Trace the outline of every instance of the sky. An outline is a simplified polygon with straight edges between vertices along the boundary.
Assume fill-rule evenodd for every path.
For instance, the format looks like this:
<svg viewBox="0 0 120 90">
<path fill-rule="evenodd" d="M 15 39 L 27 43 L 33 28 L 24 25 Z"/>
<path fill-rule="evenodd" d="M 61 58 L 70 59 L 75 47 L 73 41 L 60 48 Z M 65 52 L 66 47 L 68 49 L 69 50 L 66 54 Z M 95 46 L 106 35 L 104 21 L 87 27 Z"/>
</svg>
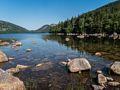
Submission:
<svg viewBox="0 0 120 90">
<path fill-rule="evenodd" d="M 37 29 L 46 24 L 56 24 L 60 21 L 63 21 L 72 17 L 73 16 L 77 16 L 82 14 L 83 13 L 93 10 L 111 2 L 115 1 L 117 0 L 0 0 L 0 20 L 7 21 L 18 25 L 28 29 L 30 30 L 34 30 Z"/>
</svg>

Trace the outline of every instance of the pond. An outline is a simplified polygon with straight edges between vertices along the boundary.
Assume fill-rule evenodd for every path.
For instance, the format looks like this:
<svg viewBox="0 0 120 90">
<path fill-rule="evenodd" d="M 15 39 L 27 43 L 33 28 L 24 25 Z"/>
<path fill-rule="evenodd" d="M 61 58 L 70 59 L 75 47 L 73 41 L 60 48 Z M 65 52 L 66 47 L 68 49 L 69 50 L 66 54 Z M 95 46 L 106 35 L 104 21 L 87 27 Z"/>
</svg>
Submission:
<svg viewBox="0 0 120 90">
<path fill-rule="evenodd" d="M 31 67 L 30 68 L 20 72 L 20 73 L 16 74 L 15 76 L 19 77 L 24 83 L 27 89 L 28 90 L 92 90 L 91 85 L 91 83 L 95 83 L 96 81 L 95 79 L 96 75 L 95 73 L 97 69 L 101 69 L 106 76 L 111 76 L 116 80 L 120 82 L 120 76 L 114 75 L 116 74 L 109 73 L 109 69 L 108 69 L 112 62 L 120 60 L 120 40 L 115 40 L 107 38 L 101 38 L 91 37 L 83 39 L 76 38 L 78 37 L 76 36 L 67 36 L 59 35 L 43 34 L 38 33 L 34 34 L 0 34 L 0 39 L 9 40 L 16 40 L 20 41 L 24 44 L 16 50 L 12 48 L 11 49 L 11 45 L 7 46 L 0 46 L 0 50 L 1 50 L 7 54 L 7 56 L 13 57 L 16 59 L 13 61 L 9 62 L 0 64 L 0 67 L 5 70 L 11 68 L 16 67 L 17 64 L 27 65 Z M 75 73 L 69 73 L 66 67 L 60 64 L 60 62 L 65 61 L 69 58 L 70 59 L 78 58 L 82 57 L 87 58 L 92 66 L 92 70 L 83 72 L 81 74 Z M 36 65 L 40 63 L 47 63 L 45 62 L 49 63 L 44 68 L 40 69 L 35 68 Z M 95 56 L 95 52 L 101 52 L 102 56 L 101 57 Z M 27 50 L 28 48 L 32 48 L 32 52 L 26 52 L 26 48 Z M 114 87 L 112 88 L 109 87 L 105 89 L 108 90 L 114 90 Z M 69 41 L 66 41 L 65 38 L 69 38 Z M 120 88 L 119 86 L 115 90 L 119 90 Z"/>
</svg>

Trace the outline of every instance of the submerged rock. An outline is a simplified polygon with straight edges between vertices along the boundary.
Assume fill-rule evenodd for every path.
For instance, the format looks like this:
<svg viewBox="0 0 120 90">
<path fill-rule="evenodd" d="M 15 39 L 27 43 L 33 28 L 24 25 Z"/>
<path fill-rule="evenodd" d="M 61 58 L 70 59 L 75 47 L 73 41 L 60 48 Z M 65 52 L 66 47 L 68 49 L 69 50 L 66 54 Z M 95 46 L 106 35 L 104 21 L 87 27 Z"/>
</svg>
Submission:
<svg viewBox="0 0 120 90">
<path fill-rule="evenodd" d="M 117 61 L 113 63 L 110 68 L 114 73 L 120 75 L 120 62 Z"/>
<path fill-rule="evenodd" d="M 6 55 L 6 54 L 1 51 L 0 52 L 0 63 L 5 62 L 9 61 L 8 60 L 8 59 Z"/>
<path fill-rule="evenodd" d="M 89 62 L 86 58 L 77 58 L 70 60 L 67 64 L 68 68 L 70 72 L 79 72 L 84 70 L 88 70 L 91 69 L 91 66 Z"/>
<path fill-rule="evenodd" d="M 15 68 L 11 68 L 6 70 L 7 72 L 13 74 L 18 73 L 22 70 L 24 70 L 28 68 L 29 66 L 24 65 L 20 65 L 18 64 Z"/>
<path fill-rule="evenodd" d="M 36 65 L 32 70 L 35 71 L 43 70 L 47 70 L 53 67 L 53 63 L 51 62 L 44 62 L 46 63 L 41 63 Z"/>
<path fill-rule="evenodd" d="M 29 48 L 30 49 L 26 49 L 26 52 L 31 52 L 33 50 Z"/>
<path fill-rule="evenodd" d="M 29 66 L 23 65 L 18 64 L 16 67 L 17 69 L 21 69 L 20 70 L 29 68 Z"/>
<path fill-rule="evenodd" d="M 39 63 L 41 64 L 37 64 L 36 67 L 39 67 L 43 65 L 43 63 Z"/>
<path fill-rule="evenodd" d="M 65 66 L 67 65 L 67 62 L 66 62 L 63 61 L 59 63 Z"/>
<path fill-rule="evenodd" d="M 11 61 L 15 59 L 16 58 L 9 57 L 8 60 Z"/>
<path fill-rule="evenodd" d="M 18 79 L 20 78 L 15 77 L 10 74 L 6 72 L 1 69 L 0 70 L 0 90 L 26 90 L 24 84 L 21 80 Z"/>
</svg>

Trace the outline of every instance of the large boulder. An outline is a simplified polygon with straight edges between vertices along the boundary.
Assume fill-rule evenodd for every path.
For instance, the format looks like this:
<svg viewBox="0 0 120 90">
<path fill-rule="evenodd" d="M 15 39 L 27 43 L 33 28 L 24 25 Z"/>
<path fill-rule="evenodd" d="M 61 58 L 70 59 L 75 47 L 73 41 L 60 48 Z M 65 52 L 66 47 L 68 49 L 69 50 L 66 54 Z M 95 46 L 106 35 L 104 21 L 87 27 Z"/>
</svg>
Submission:
<svg viewBox="0 0 120 90">
<path fill-rule="evenodd" d="M 9 61 L 8 60 L 8 59 L 6 55 L 6 54 L 1 51 L 0 52 L 0 63 L 5 62 Z"/>
<path fill-rule="evenodd" d="M 25 90 L 25 87 L 23 82 L 16 77 L 15 77 L 10 74 L 6 72 L 1 69 L 0 70 L 0 90 Z"/>
<path fill-rule="evenodd" d="M 113 63 L 110 68 L 114 73 L 120 75 L 120 62 L 117 61 Z"/>
<path fill-rule="evenodd" d="M 88 70 L 91 69 L 91 66 L 89 62 L 86 58 L 77 58 L 70 60 L 67 64 L 68 68 L 70 72 L 79 72 L 84 70 Z"/>
</svg>

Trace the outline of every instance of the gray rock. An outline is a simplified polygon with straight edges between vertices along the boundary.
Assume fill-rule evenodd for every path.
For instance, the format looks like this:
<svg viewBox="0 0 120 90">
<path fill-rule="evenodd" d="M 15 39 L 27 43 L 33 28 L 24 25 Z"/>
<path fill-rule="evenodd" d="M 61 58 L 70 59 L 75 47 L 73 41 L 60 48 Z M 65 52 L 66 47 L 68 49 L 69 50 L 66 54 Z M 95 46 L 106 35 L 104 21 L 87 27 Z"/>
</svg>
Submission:
<svg viewBox="0 0 120 90">
<path fill-rule="evenodd" d="M 117 61 L 113 63 L 110 68 L 114 73 L 120 75 L 120 62 Z"/>
<path fill-rule="evenodd" d="M 16 77 L 15 77 L 1 69 L 0 70 L 0 90 L 26 90 L 23 82 Z"/>
<path fill-rule="evenodd" d="M 115 80 L 111 77 L 106 77 L 108 81 L 112 81 Z"/>
<path fill-rule="evenodd" d="M 6 54 L 1 51 L 0 52 L 0 63 L 5 62 L 9 61 L 8 60 L 8 59 L 6 55 Z"/>
<path fill-rule="evenodd" d="M 119 86 L 120 84 L 119 82 L 108 82 L 108 85 L 113 86 Z"/>
<path fill-rule="evenodd" d="M 79 71 L 87 70 L 91 69 L 91 66 L 89 62 L 86 58 L 77 58 L 70 60 L 67 64 L 68 68 L 70 71 L 71 72 L 81 72 Z"/>
<path fill-rule="evenodd" d="M 102 74 L 98 74 L 98 83 L 103 86 L 107 83 L 107 78 Z"/>
<path fill-rule="evenodd" d="M 65 41 L 69 41 L 70 39 L 69 38 L 65 38 Z"/>
<path fill-rule="evenodd" d="M 103 90 L 105 88 L 103 86 L 97 85 L 92 85 L 93 89 L 96 90 Z"/>
<path fill-rule="evenodd" d="M 101 56 L 102 55 L 101 52 L 96 52 L 95 55 L 97 56 Z"/>
<path fill-rule="evenodd" d="M 102 74 L 102 71 L 101 70 L 97 70 L 96 73 L 98 74 Z"/>
</svg>

